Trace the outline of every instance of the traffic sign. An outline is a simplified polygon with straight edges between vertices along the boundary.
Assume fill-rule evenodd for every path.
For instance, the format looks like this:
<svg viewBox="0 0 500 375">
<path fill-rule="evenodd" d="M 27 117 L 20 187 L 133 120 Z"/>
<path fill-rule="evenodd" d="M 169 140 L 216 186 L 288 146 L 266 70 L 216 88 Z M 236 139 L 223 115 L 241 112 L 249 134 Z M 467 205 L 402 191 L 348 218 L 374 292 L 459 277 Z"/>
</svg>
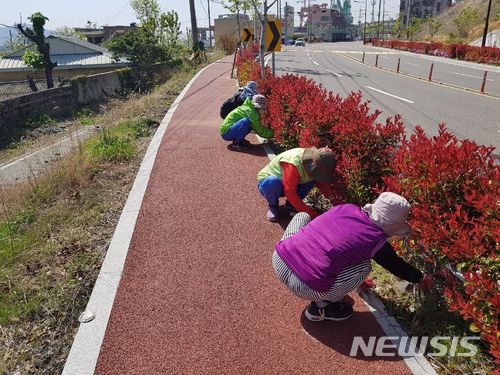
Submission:
<svg viewBox="0 0 500 375">
<path fill-rule="evenodd" d="M 254 39 L 253 28 L 243 28 L 243 42 L 247 42 L 255 40 Z"/>
<path fill-rule="evenodd" d="M 267 21 L 266 34 L 266 50 L 269 52 L 277 51 L 281 51 L 281 47 L 282 43 L 281 39 L 282 27 L 280 20 Z"/>
</svg>

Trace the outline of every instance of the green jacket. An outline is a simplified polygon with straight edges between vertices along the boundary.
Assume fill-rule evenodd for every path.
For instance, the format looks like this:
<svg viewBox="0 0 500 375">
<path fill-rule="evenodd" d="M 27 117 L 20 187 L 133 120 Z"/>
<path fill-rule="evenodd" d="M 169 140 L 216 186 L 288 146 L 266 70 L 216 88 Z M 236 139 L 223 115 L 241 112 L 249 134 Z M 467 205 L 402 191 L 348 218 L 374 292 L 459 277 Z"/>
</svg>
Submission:
<svg viewBox="0 0 500 375">
<path fill-rule="evenodd" d="M 309 182 L 314 180 L 306 171 L 303 165 L 303 156 L 305 149 L 303 148 L 295 148 L 290 150 L 289 150 L 282 153 L 273 158 L 271 162 L 259 172 L 257 178 L 259 182 L 264 179 L 270 176 L 280 177 L 278 178 L 283 179 L 283 170 L 281 166 L 281 162 L 285 162 L 294 165 L 297 169 L 299 173 L 299 184 L 305 184 Z"/>
<path fill-rule="evenodd" d="M 251 129 L 258 135 L 264 138 L 272 138 L 274 133 L 272 129 L 267 128 L 262 125 L 259 113 L 254 106 L 250 98 L 247 98 L 242 105 L 230 112 L 224 120 L 220 129 L 221 135 L 224 135 L 233 124 L 245 117 L 249 119 L 251 123 Z"/>
</svg>

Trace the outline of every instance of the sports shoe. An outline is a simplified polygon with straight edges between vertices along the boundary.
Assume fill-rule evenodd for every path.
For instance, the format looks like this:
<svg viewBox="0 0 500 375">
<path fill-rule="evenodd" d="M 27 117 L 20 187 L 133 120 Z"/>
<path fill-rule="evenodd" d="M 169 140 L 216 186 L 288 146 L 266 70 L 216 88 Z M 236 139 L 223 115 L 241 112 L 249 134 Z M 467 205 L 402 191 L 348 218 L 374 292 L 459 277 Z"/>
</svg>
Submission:
<svg viewBox="0 0 500 375">
<path fill-rule="evenodd" d="M 247 144 L 245 142 L 241 141 L 239 142 L 233 141 L 229 146 L 230 149 L 237 151 L 247 150 L 248 148 Z"/>
<path fill-rule="evenodd" d="M 246 139 L 244 139 L 238 143 L 241 145 L 248 146 L 252 145 L 251 144 L 251 142 Z"/>
<path fill-rule="evenodd" d="M 269 221 L 273 222 L 277 222 L 279 218 L 279 214 L 278 207 L 274 206 L 269 206 L 266 216 Z"/>
<path fill-rule="evenodd" d="M 292 204 L 287 200 L 286 199 L 285 205 L 284 205 L 286 209 L 287 209 L 291 212 L 289 213 L 296 213 L 298 212 Z"/>
<path fill-rule="evenodd" d="M 311 302 L 307 309 L 305 311 L 305 315 L 308 320 L 316 322 L 325 320 L 340 321 L 345 320 L 352 316 L 353 312 L 352 307 L 348 304 L 340 302 L 335 302 L 331 303 L 323 308 L 318 308 L 315 302 Z"/>
</svg>

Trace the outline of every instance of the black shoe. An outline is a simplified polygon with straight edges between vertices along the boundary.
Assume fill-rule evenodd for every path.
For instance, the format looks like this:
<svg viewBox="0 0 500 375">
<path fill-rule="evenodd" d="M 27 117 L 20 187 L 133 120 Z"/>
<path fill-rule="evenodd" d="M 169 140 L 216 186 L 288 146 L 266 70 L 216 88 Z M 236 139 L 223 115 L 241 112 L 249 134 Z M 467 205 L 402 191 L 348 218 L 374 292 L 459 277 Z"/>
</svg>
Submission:
<svg viewBox="0 0 500 375">
<path fill-rule="evenodd" d="M 312 302 L 305 311 L 305 315 L 308 320 L 316 322 L 325 320 L 340 321 L 345 320 L 352 316 L 353 312 L 352 307 L 348 304 L 340 302 L 335 302 L 331 303 L 323 308 L 318 308 L 315 303 L 316 302 Z"/>
<path fill-rule="evenodd" d="M 246 140 L 248 139 L 244 139 L 238 143 L 241 145 L 248 146 L 250 146 L 251 145 L 250 141 Z"/>
<path fill-rule="evenodd" d="M 231 145 L 229 145 L 229 148 L 233 150 L 238 151 L 247 150 L 248 148 L 248 146 L 244 143 L 241 141 L 239 142 L 233 141 Z"/>
<path fill-rule="evenodd" d="M 292 204 L 287 200 L 286 199 L 285 205 L 284 205 L 287 210 L 289 210 L 290 213 L 296 213 L 298 212 Z"/>
</svg>

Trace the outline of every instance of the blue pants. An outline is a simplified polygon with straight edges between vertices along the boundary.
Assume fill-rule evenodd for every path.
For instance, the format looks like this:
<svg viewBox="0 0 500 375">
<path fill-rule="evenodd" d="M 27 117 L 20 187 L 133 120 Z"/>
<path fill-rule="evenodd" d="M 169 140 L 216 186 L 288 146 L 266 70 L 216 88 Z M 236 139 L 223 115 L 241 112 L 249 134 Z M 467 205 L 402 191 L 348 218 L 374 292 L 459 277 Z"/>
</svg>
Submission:
<svg viewBox="0 0 500 375">
<path fill-rule="evenodd" d="M 227 141 L 232 141 L 239 142 L 243 140 L 246 136 L 246 135 L 250 133 L 251 127 L 251 121 L 247 118 L 243 118 L 235 123 L 227 130 L 225 134 L 222 135 L 222 138 Z"/>
<path fill-rule="evenodd" d="M 259 182 L 258 187 L 259 191 L 268 202 L 270 207 L 271 206 L 277 207 L 279 204 L 279 198 L 285 196 L 284 191 L 284 187 L 281 178 L 274 176 L 269 176 Z M 298 195 L 301 199 L 305 198 L 314 185 L 314 181 L 304 184 L 299 184 L 297 190 Z"/>
</svg>

